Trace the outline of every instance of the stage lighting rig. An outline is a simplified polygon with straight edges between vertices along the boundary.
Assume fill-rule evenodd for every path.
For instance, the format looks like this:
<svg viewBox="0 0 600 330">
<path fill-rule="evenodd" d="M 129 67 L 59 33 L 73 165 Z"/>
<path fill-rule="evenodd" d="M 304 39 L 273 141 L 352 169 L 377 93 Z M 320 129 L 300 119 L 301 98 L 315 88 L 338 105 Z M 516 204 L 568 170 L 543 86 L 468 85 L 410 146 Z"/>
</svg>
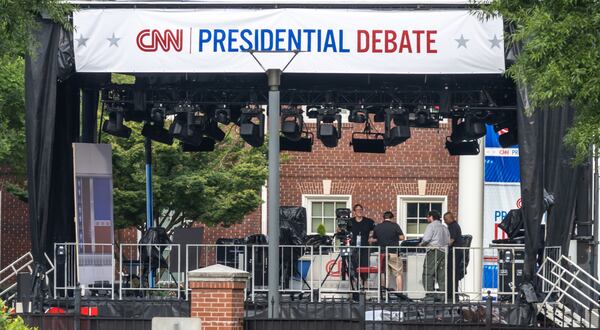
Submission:
<svg viewBox="0 0 600 330">
<path fill-rule="evenodd" d="M 123 121 L 124 117 L 124 113 L 121 108 L 116 108 L 118 109 L 113 109 L 108 111 L 109 119 L 103 123 L 102 128 L 103 131 L 111 135 L 124 138 L 129 138 L 131 134 L 131 128 L 124 125 Z"/>
<path fill-rule="evenodd" d="M 410 112 L 409 119 L 411 126 L 417 127 L 428 128 L 438 128 L 439 126 L 440 115 L 439 114 L 439 106 L 423 105 L 418 105 L 413 112 Z"/>
<path fill-rule="evenodd" d="M 309 114 L 316 112 L 317 126 L 317 138 L 319 138 L 326 147 L 332 148 L 337 146 L 339 138 L 341 140 L 342 126 L 342 122 L 339 108 L 331 107 L 321 107 L 309 110 Z"/>
<path fill-rule="evenodd" d="M 246 108 L 242 108 L 241 111 L 239 123 L 240 129 L 240 136 L 250 145 L 256 147 L 263 145 L 264 141 L 264 133 L 265 115 L 262 108 Z"/>
<path fill-rule="evenodd" d="M 463 140 L 475 140 L 485 136 L 486 134 L 486 126 L 483 118 L 479 118 L 474 115 L 470 114 L 466 114 L 464 118 L 462 118 L 461 122 L 456 125 L 456 127 L 453 127 L 453 131 L 452 133 L 453 137 L 457 137 Z"/>
<path fill-rule="evenodd" d="M 384 128 L 385 126 L 384 141 L 386 146 L 395 146 L 401 144 L 411 137 L 411 133 L 409 125 L 409 111 L 401 106 L 397 107 L 390 107 L 385 110 L 385 121 Z"/>
</svg>

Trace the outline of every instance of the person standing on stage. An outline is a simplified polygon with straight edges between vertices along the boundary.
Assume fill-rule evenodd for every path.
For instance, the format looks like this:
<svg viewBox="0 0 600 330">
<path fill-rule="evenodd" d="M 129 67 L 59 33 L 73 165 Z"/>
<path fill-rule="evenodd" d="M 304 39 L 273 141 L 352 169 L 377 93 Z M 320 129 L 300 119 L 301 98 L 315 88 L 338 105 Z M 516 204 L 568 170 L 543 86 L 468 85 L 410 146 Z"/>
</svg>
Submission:
<svg viewBox="0 0 600 330">
<path fill-rule="evenodd" d="M 375 222 L 371 219 L 364 216 L 364 207 L 360 204 L 355 204 L 353 208 L 354 217 L 349 220 L 348 227 L 352 234 L 352 238 L 351 245 L 359 247 L 369 247 L 369 238 L 372 237 L 375 226 Z M 354 260 L 358 260 L 358 266 L 363 267 L 369 267 L 369 248 L 359 248 L 354 250 L 353 253 Z M 368 279 L 368 274 L 365 273 L 360 275 L 364 288 L 364 282 Z"/>
<path fill-rule="evenodd" d="M 421 241 L 420 246 L 427 246 L 432 248 L 428 249 L 423 267 L 422 281 L 424 287 L 427 292 L 425 297 L 440 298 L 433 294 L 435 287 L 434 282 L 437 282 L 440 291 L 445 291 L 446 287 L 445 282 L 446 273 L 445 266 L 446 255 L 445 250 L 450 245 L 450 234 L 448 228 L 440 221 L 440 212 L 433 210 L 428 213 L 427 220 L 429 224 L 427 226 Z"/>
<path fill-rule="evenodd" d="M 448 250 L 448 265 L 447 269 L 448 279 L 448 296 L 451 300 L 458 285 L 459 277 L 455 273 L 457 274 L 464 270 L 457 269 L 461 265 L 463 253 L 455 253 L 455 247 L 463 247 L 461 228 L 452 212 L 446 212 L 443 217 L 444 223 L 447 225 L 450 236 L 450 242 Z"/>
<path fill-rule="evenodd" d="M 398 224 L 393 221 L 394 216 L 392 212 L 386 211 L 383 216 L 383 222 L 375 226 L 372 239 L 369 241 L 373 244 L 379 245 L 381 253 L 386 253 L 386 247 L 399 247 L 399 242 L 405 239 L 403 232 Z M 386 257 L 387 271 L 381 275 L 390 274 L 390 278 L 395 278 L 396 284 L 396 291 L 403 291 L 403 263 L 399 256 L 399 251 L 396 249 L 389 249 L 388 254 Z M 382 281 L 386 287 L 389 287 L 389 283 Z"/>
</svg>

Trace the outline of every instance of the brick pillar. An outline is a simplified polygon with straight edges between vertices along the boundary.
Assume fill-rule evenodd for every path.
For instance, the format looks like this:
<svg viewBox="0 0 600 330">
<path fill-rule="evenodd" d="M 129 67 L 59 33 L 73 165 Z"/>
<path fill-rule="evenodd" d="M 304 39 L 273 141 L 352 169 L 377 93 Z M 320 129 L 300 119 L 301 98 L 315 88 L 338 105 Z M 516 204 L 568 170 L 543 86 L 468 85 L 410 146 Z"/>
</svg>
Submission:
<svg viewBox="0 0 600 330">
<path fill-rule="evenodd" d="M 202 325 L 202 330 L 243 330 L 244 306 L 244 290 L 246 286 L 246 282 L 250 275 L 248 272 L 218 264 L 188 272 L 189 286 L 192 290 L 191 297 L 191 317 L 200 317 Z"/>
</svg>

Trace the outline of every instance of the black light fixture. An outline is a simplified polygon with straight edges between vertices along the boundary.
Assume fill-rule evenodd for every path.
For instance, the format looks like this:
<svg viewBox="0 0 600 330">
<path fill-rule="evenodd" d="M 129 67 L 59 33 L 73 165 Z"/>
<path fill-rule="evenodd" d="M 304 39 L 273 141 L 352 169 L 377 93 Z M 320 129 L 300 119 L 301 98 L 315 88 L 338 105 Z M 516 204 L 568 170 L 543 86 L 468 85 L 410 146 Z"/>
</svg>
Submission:
<svg viewBox="0 0 600 330">
<path fill-rule="evenodd" d="M 311 152 L 314 141 L 314 137 L 313 134 L 307 131 L 303 131 L 299 139 L 295 141 L 289 139 L 284 136 L 280 136 L 280 150 L 292 151 L 305 152 Z"/>
<path fill-rule="evenodd" d="M 221 104 L 216 107 L 216 108 L 214 112 L 214 117 L 216 121 L 217 122 L 222 124 L 227 125 L 232 122 L 232 113 L 230 108 L 225 104 Z"/>
<path fill-rule="evenodd" d="M 147 121 L 143 126 L 141 134 L 146 137 L 158 142 L 169 145 L 173 144 L 173 136 L 164 127 L 164 122 L 166 115 L 166 108 L 161 104 L 157 104 L 151 109 L 150 116 L 150 121 Z"/>
<path fill-rule="evenodd" d="M 303 118 L 300 109 L 281 109 L 281 132 L 283 137 L 291 141 L 297 141 L 301 138 L 304 125 Z"/>
<path fill-rule="evenodd" d="M 353 132 L 352 135 L 351 145 L 354 152 L 367 153 L 385 153 L 385 147 L 384 134 L 380 133 L 362 132 Z"/>
<path fill-rule="evenodd" d="M 110 111 L 109 114 L 109 119 L 103 122 L 102 129 L 105 132 L 111 135 L 124 138 L 129 138 L 131 134 L 131 128 L 124 125 L 123 120 L 123 111 Z"/>
<path fill-rule="evenodd" d="M 411 137 L 411 133 L 409 125 L 409 111 L 400 106 L 398 107 L 390 107 L 385 110 L 385 122 L 384 126 L 385 130 L 384 137 L 385 146 L 395 146 L 401 144 Z"/>
<path fill-rule="evenodd" d="M 477 118 L 473 115 L 467 114 L 457 126 L 453 130 L 452 134 L 459 137 L 464 140 L 473 140 L 478 139 L 485 136 L 487 132 L 485 122 L 481 119 Z"/>
<path fill-rule="evenodd" d="M 518 132 L 516 128 L 517 127 L 513 128 L 509 128 L 503 130 L 506 132 L 499 131 L 499 143 L 502 148 L 509 148 L 514 146 L 518 144 Z"/>
<path fill-rule="evenodd" d="M 317 138 L 319 138 L 326 147 L 332 148 L 337 146 L 340 138 L 341 140 L 342 125 L 340 111 L 341 110 L 333 107 L 323 107 L 317 109 Z"/>
<path fill-rule="evenodd" d="M 194 114 L 191 112 L 185 112 L 177 115 L 174 120 L 169 129 L 169 133 L 175 138 L 179 139 L 185 144 L 196 146 L 200 145 L 203 141 L 203 137 L 200 131 L 194 127 Z"/>
<path fill-rule="evenodd" d="M 182 151 L 185 152 L 203 152 L 214 151 L 215 147 L 215 140 L 208 138 L 204 137 L 206 138 L 202 138 L 201 142 L 197 145 L 193 145 L 185 143 L 182 143 Z"/>
<path fill-rule="evenodd" d="M 250 145 L 256 147 L 263 145 L 264 141 L 264 129 L 265 117 L 263 109 L 257 108 L 242 108 L 239 122 L 240 130 L 240 135 L 244 141 L 245 141 Z"/>
<path fill-rule="evenodd" d="M 417 127 L 430 128 L 438 128 L 440 119 L 439 112 L 439 106 L 425 105 L 418 105 L 409 115 L 409 119 L 411 126 Z"/>
<path fill-rule="evenodd" d="M 473 132 L 467 132 L 463 123 L 462 127 L 458 122 L 458 118 L 452 118 L 452 134 L 446 138 L 445 147 L 448 151 L 450 155 L 476 155 L 480 153 L 479 143 L 477 139 L 473 139 L 470 134 Z"/>
<path fill-rule="evenodd" d="M 349 114 L 348 119 L 349 122 L 358 123 L 363 123 L 367 122 L 368 118 L 368 111 L 369 110 L 365 109 L 364 105 L 360 105 L 359 108 L 355 109 L 351 109 Z"/>
<path fill-rule="evenodd" d="M 219 128 L 217 122 L 212 119 L 213 118 L 208 118 L 205 126 L 204 133 L 205 135 L 214 140 L 219 141 L 223 141 L 226 135 L 224 131 Z"/>
</svg>

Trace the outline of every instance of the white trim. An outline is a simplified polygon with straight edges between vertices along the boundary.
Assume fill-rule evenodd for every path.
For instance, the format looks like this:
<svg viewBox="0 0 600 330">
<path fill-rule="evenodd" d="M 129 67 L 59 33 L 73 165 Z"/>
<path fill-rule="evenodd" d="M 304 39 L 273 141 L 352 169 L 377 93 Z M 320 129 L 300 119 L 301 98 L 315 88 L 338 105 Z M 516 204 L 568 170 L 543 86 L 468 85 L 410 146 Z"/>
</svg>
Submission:
<svg viewBox="0 0 600 330">
<path fill-rule="evenodd" d="M 448 196 L 444 195 L 397 195 L 397 216 L 396 218 L 398 223 L 402 229 L 407 239 L 412 238 L 418 238 L 422 236 L 422 234 L 414 235 L 416 234 L 408 234 L 407 229 L 407 225 L 403 203 L 410 202 L 433 202 L 442 203 L 442 214 L 447 212 L 447 208 Z"/>
<path fill-rule="evenodd" d="M 261 197 L 262 201 L 261 206 L 261 233 L 265 235 L 267 235 L 268 230 L 267 209 L 267 188 L 266 181 L 265 183 L 261 188 Z"/>
<path fill-rule="evenodd" d="M 348 208 L 352 208 L 352 195 L 335 195 L 313 194 L 302 194 L 302 206 L 306 209 L 307 215 L 307 222 L 306 224 L 307 234 L 315 234 L 311 230 L 311 215 L 312 211 L 311 206 L 311 202 L 347 202 Z"/>
</svg>

